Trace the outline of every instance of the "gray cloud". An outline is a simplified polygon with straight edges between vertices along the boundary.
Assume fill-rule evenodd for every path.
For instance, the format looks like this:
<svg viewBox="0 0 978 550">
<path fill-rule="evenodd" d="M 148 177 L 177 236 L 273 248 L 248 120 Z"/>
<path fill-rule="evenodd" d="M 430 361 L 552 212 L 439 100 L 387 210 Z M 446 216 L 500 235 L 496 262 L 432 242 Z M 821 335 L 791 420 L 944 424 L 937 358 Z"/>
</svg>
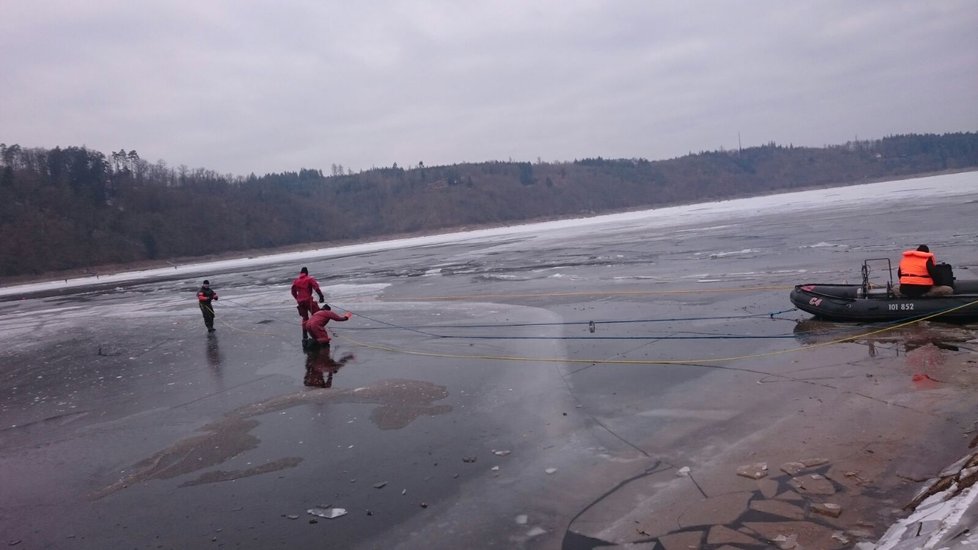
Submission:
<svg viewBox="0 0 978 550">
<path fill-rule="evenodd" d="M 0 7 L 0 63 L 6 76 L 0 90 L 0 141 L 40 147 L 83 145 L 103 151 L 136 149 L 145 159 L 239 174 L 328 167 L 335 163 L 355 170 L 381 166 L 496 160 L 571 160 L 588 156 L 666 158 L 698 151 L 737 147 L 739 133 L 745 146 L 773 141 L 815 146 L 900 133 L 978 131 L 978 12 L 970 0 L 784 3 L 771 1 L 726 2 L 473 1 L 366 2 L 144 1 L 13 0 Z"/>
</svg>

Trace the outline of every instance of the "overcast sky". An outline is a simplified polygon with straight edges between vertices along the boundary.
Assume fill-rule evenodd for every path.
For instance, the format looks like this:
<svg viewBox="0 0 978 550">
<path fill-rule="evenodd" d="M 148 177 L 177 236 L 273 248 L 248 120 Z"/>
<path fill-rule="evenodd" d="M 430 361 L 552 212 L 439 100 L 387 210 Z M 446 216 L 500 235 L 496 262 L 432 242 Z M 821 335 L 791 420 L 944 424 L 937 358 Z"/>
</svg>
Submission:
<svg viewBox="0 0 978 550">
<path fill-rule="evenodd" d="M 2 0 L 0 12 L 0 142 L 28 147 L 84 146 L 100 151 L 136 150 L 143 159 L 239 175 L 319 168 L 328 174 L 335 163 L 355 171 L 384 166 L 436 165 L 494 160 L 565 161 L 588 157 L 665 159 L 696 152 L 769 143 L 819 146 L 907 133 L 978 131 L 978 4 L 972 0 L 679 1 L 623 0 L 394 1 L 90 0 Z"/>
</svg>

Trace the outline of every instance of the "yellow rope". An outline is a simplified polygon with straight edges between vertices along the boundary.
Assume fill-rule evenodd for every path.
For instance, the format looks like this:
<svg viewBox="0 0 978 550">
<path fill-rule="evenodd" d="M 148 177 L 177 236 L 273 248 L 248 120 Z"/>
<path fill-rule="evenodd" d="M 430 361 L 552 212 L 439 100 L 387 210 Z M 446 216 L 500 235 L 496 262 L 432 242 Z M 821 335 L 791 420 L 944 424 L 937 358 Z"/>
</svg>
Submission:
<svg viewBox="0 0 978 550">
<path fill-rule="evenodd" d="M 727 362 L 780 355 L 843 343 L 898 329 L 938 317 L 954 311 L 978 304 L 978 300 L 903 323 L 860 334 L 845 337 L 826 342 L 764 353 L 725 357 L 689 360 L 649 359 L 585 359 L 499 355 L 482 355 L 428 352 L 391 347 L 360 341 L 334 333 L 336 338 L 364 348 L 415 356 L 457 359 L 582 364 L 615 364 L 622 365 L 655 364 L 665 365 L 698 363 L 703 364 Z M 426 297 L 417 299 L 430 300 L 468 300 L 493 297 L 529 297 L 591 295 L 681 294 L 709 292 L 729 292 L 733 289 L 700 289 L 699 290 L 667 291 L 578 292 L 538 293 Z M 278 337 L 282 335 L 266 332 L 250 331 L 234 327 L 221 319 L 221 324 L 237 331 Z M 783 289 L 789 287 L 749 287 L 735 290 L 762 290 Z"/>
</svg>

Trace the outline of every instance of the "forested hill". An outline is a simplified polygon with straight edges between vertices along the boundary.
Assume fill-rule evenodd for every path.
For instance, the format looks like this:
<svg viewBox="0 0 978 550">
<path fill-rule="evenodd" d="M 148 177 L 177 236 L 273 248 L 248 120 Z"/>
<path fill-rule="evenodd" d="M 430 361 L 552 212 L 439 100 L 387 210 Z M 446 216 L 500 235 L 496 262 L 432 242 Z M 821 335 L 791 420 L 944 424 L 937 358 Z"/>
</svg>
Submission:
<svg viewBox="0 0 978 550">
<path fill-rule="evenodd" d="M 169 260 L 315 243 L 335 243 L 490 224 L 501 224 L 738 197 L 819 186 L 843 185 L 942 171 L 978 169 L 978 132 L 937 135 L 905 135 L 819 148 L 768 145 L 735 151 L 705 152 L 663 161 L 594 158 L 561 163 L 493 162 L 435 166 L 388 167 L 348 174 L 335 165 L 328 176 L 318 169 L 245 177 L 219 174 L 206 169 L 169 168 L 164 162 L 148 163 L 133 150 L 106 154 L 81 147 L 42 149 L 0 144 L 0 277 L 34 276 L 65 270 L 97 270 L 104 266 Z"/>
</svg>

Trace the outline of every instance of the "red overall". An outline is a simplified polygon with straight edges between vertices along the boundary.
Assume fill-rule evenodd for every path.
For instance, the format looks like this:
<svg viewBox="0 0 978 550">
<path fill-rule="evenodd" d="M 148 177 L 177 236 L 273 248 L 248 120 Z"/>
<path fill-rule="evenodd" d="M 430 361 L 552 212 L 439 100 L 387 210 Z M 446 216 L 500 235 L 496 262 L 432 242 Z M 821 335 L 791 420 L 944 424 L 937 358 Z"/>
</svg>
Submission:
<svg viewBox="0 0 978 550">
<path fill-rule="evenodd" d="M 323 309 L 316 312 L 308 320 L 303 323 L 303 327 L 317 343 L 324 345 L 328 345 L 330 341 L 330 337 L 326 329 L 326 325 L 330 320 L 341 321 L 345 321 L 349 319 L 352 314 L 339 315 L 330 310 Z"/>
<path fill-rule="evenodd" d="M 302 272 L 302 274 L 292 282 L 291 292 L 297 303 L 297 310 L 304 323 L 309 319 L 310 313 L 315 313 L 320 309 L 313 298 L 313 291 L 322 298 L 323 296 L 318 283 L 314 278 Z"/>
</svg>

